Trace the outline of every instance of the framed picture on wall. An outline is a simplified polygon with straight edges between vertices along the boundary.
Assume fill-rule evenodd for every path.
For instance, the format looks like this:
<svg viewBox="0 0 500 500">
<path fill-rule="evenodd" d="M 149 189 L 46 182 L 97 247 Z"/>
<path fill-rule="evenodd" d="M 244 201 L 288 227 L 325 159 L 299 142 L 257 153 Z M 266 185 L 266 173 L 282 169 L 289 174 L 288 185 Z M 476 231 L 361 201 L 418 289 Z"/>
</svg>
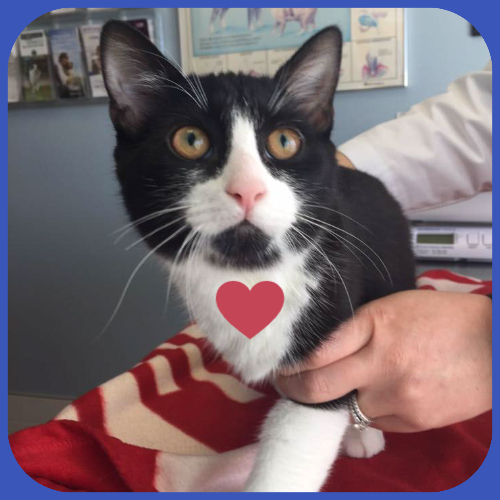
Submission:
<svg viewBox="0 0 500 500">
<path fill-rule="evenodd" d="M 342 30 L 344 41 L 339 90 L 353 90 L 407 85 L 406 12 L 401 8 L 178 8 L 181 39 L 181 57 L 184 71 L 202 74 L 230 71 L 272 76 L 283 63 L 310 37 L 326 26 L 334 24 Z"/>
</svg>

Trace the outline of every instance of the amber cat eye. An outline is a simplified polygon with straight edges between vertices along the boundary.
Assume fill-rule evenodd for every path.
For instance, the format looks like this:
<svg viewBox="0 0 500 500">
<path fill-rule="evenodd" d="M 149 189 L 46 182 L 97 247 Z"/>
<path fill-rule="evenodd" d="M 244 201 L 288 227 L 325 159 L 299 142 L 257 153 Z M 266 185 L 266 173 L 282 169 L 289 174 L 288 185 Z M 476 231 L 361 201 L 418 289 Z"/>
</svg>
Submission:
<svg viewBox="0 0 500 500">
<path fill-rule="evenodd" d="M 208 151 L 210 147 L 210 142 L 206 133 L 198 127 L 190 126 L 184 126 L 176 131 L 171 140 L 171 146 L 175 152 L 184 158 L 193 160 L 198 159 L 205 155 Z"/>
<path fill-rule="evenodd" d="M 267 143 L 267 150 L 270 155 L 276 159 L 283 160 L 291 158 L 297 154 L 301 145 L 301 138 L 297 132 L 291 129 L 285 128 L 280 128 L 275 130 L 268 136 Z"/>
</svg>

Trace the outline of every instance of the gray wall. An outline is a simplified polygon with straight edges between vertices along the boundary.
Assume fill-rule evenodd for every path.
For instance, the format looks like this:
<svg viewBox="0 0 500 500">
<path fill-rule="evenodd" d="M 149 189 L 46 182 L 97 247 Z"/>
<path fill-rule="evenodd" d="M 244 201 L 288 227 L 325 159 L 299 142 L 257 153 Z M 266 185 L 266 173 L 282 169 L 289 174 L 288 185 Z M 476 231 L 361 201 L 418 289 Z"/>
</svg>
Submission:
<svg viewBox="0 0 500 500">
<path fill-rule="evenodd" d="M 73 397 L 129 368 L 156 346 L 179 330 L 187 321 L 178 303 L 170 305 L 164 314 L 166 279 L 157 262 L 150 260 L 140 271 L 133 283 L 118 314 L 108 330 L 98 342 L 93 342 L 112 312 L 130 273 L 145 254 L 145 247 L 137 247 L 126 253 L 123 241 L 114 247 L 111 232 L 127 223 L 120 201 L 112 167 L 113 132 L 104 103 L 60 107 L 43 107 L 9 110 L 9 388 L 13 392 Z M 340 93 L 336 98 L 336 121 L 335 142 L 340 143 L 380 122 L 387 120 L 424 98 L 443 91 L 451 80 L 469 71 L 483 67 L 490 57 L 482 39 L 469 37 L 468 23 L 454 14 L 436 9 L 408 9 L 409 87 Z M 163 9 L 160 14 L 165 46 L 175 57 L 179 56 L 178 28 L 175 9 Z"/>
</svg>

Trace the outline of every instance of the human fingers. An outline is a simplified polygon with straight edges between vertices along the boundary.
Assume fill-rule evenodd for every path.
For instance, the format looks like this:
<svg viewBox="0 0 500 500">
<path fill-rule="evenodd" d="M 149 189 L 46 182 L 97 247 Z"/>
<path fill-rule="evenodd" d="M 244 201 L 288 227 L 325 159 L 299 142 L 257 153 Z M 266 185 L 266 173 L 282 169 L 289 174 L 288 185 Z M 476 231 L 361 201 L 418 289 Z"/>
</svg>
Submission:
<svg viewBox="0 0 500 500">
<path fill-rule="evenodd" d="M 349 168 L 354 169 L 356 168 L 349 158 L 339 151 L 337 149 L 335 156 L 337 161 L 340 166 Z"/>
<path fill-rule="evenodd" d="M 368 386 L 375 376 L 372 357 L 368 349 L 363 349 L 352 355 L 330 364 L 317 369 L 305 371 L 291 376 L 280 376 L 277 380 L 279 389 L 287 396 L 293 400 L 305 403 L 320 403 L 339 398 L 355 389 L 359 389 Z"/>
<path fill-rule="evenodd" d="M 405 420 L 395 415 L 386 415 L 388 416 L 379 417 L 372 420 L 371 427 L 387 432 L 410 433 L 422 431 L 423 429 L 418 428 Z"/>
<path fill-rule="evenodd" d="M 340 325 L 330 336 L 327 341 L 314 352 L 304 361 L 300 364 L 284 368 L 281 372 L 282 375 L 289 376 L 302 372 L 313 370 L 329 365 L 358 351 L 368 344 L 372 336 L 374 327 L 374 321 L 371 308 L 367 306 L 359 309 L 354 317 Z"/>
</svg>

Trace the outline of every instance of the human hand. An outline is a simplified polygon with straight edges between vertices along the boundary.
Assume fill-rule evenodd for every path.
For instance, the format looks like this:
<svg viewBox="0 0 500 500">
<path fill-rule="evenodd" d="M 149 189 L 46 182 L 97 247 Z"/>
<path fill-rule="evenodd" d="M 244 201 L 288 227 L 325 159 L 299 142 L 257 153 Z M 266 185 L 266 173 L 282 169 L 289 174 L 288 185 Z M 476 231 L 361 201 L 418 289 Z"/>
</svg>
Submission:
<svg viewBox="0 0 500 500">
<path fill-rule="evenodd" d="M 490 298 L 478 295 L 420 290 L 399 292 L 368 303 L 357 311 L 355 317 L 342 325 L 329 340 L 305 362 L 291 370 L 286 370 L 278 379 L 278 386 L 287 397 L 305 403 L 318 403 L 335 399 L 357 388 L 359 406 L 363 413 L 373 420 L 373 426 L 382 430 L 400 432 L 412 432 L 441 427 L 471 418 L 492 408 L 492 306 Z"/>
<path fill-rule="evenodd" d="M 339 151 L 337 150 L 335 154 L 336 162 L 337 160 L 338 165 L 348 168 L 355 169 L 355 165 L 351 162 L 349 158 Z"/>
</svg>

